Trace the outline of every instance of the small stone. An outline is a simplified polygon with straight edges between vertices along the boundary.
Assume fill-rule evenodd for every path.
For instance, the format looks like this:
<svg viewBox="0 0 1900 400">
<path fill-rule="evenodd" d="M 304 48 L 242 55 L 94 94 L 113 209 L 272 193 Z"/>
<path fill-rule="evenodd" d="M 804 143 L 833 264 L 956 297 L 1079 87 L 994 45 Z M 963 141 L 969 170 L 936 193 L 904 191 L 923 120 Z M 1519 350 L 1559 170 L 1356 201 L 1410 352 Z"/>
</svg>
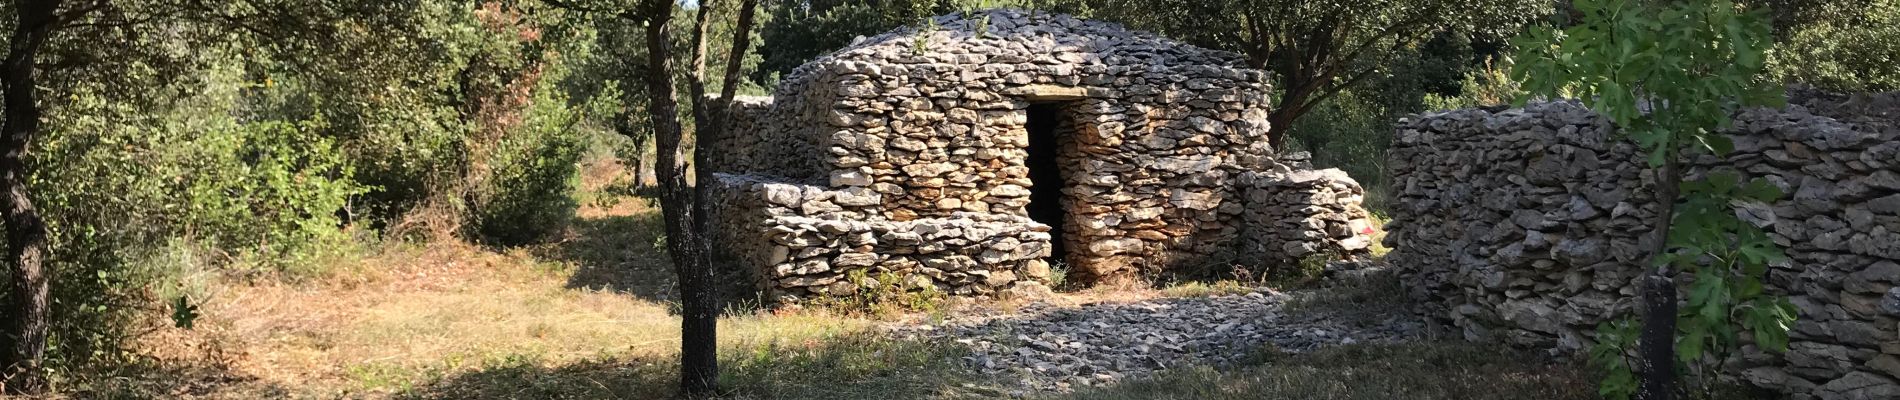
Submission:
<svg viewBox="0 0 1900 400">
<path fill-rule="evenodd" d="M 833 172 L 830 180 L 830 184 L 835 187 L 848 186 L 868 186 L 873 182 L 871 178 L 856 170 L 838 170 Z"/>
</svg>

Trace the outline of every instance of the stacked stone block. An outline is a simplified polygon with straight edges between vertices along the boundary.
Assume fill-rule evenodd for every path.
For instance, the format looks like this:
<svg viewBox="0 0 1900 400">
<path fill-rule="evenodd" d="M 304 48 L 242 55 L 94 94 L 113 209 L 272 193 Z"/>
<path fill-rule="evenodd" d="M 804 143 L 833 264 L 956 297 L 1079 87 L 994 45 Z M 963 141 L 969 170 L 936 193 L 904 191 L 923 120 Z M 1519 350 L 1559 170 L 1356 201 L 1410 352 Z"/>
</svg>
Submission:
<svg viewBox="0 0 1900 400">
<path fill-rule="evenodd" d="M 1641 244 L 1657 205 L 1650 193 L 1654 181 L 1633 143 L 1613 138 L 1610 123 L 1574 102 L 1552 102 L 1505 110 L 1472 109 L 1422 114 L 1401 121 L 1388 159 L 1397 196 L 1385 244 L 1394 248 L 1389 259 L 1418 299 L 1473 340 L 1495 340 L 1574 351 L 1592 346 L 1597 323 L 1633 312 L 1635 280 L 1645 262 Z M 1900 138 L 1900 106 L 1871 114 L 1823 116 L 1797 105 L 1781 109 L 1753 109 L 1737 114 L 1735 125 L 1724 133 L 1734 140 L 1736 151 L 1725 157 L 1702 155 L 1690 162 L 1692 178 L 1713 170 L 1737 171 L 1745 178 L 1763 177 L 1790 195 L 1772 204 L 1735 204 L 1738 216 L 1766 229 L 1792 260 L 1772 267 L 1767 281 L 1772 292 L 1788 296 L 1800 310 L 1789 353 L 1773 354 L 1749 348 L 1732 363 L 1731 374 L 1795 398 L 1851 399 L 1900 398 L 1900 288 Z"/>
<path fill-rule="evenodd" d="M 1370 213 L 1360 207 L 1365 191 L 1343 171 L 1336 169 L 1320 170 L 1296 170 L 1247 174 L 1244 179 L 1250 182 L 1246 190 L 1248 203 L 1260 206 L 1249 207 L 1243 212 L 1244 226 L 1248 229 L 1243 236 L 1242 263 L 1249 265 L 1298 265 L 1304 260 L 1315 257 L 1349 259 L 1369 257 L 1373 224 Z"/>
</svg>

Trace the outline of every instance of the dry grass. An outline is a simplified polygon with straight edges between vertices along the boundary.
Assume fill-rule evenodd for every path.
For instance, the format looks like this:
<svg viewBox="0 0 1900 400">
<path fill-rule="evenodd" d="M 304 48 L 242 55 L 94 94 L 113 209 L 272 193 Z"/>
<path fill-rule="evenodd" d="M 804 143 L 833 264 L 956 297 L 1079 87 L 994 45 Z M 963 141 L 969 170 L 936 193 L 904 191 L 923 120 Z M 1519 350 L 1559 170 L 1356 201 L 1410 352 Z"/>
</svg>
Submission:
<svg viewBox="0 0 1900 400">
<path fill-rule="evenodd" d="M 1207 282 L 1192 281 L 1169 286 L 1161 289 L 1162 294 L 1168 297 L 1193 298 L 1223 295 L 1239 295 L 1253 292 L 1256 287 L 1231 280 L 1221 280 L 1223 281 Z"/>
<path fill-rule="evenodd" d="M 195 330 L 165 330 L 144 340 L 142 351 L 156 356 L 163 367 L 74 394 L 81 397 L 320 398 L 660 398 L 672 395 L 679 322 L 665 293 L 671 268 L 658 255 L 625 253 L 652 250 L 651 243 L 608 243 L 646 234 L 650 211 L 640 202 L 623 202 L 606 209 L 590 209 L 586 222 L 627 232 L 593 232 L 606 238 L 580 239 L 546 248 L 502 252 L 446 241 L 419 247 L 396 245 L 334 267 L 339 273 L 294 284 L 217 282 L 200 306 L 202 315 Z M 934 390 L 938 386 L 919 383 L 957 376 L 954 372 L 900 373 L 941 367 L 954 358 L 950 348 L 934 344 L 873 340 L 876 321 L 836 316 L 818 310 L 799 313 L 730 315 L 722 320 L 720 341 L 733 396 L 770 398 L 803 381 L 814 394 L 842 382 L 860 381 L 879 390 Z"/>
<path fill-rule="evenodd" d="M 209 303 L 196 331 L 174 331 L 154 352 L 167 355 L 168 364 L 207 367 L 202 370 L 138 377 L 117 392 L 80 393 L 78 397 L 255 398 L 411 398 L 448 399 L 667 398 L 673 395 L 678 320 L 668 313 L 668 305 L 623 292 L 569 287 L 574 270 L 567 264 L 543 261 L 525 252 L 502 254 L 467 246 L 437 245 L 384 251 L 361 262 L 387 267 L 378 272 L 295 285 L 275 284 L 229 287 Z M 1193 366 L 1157 378 L 1057 398 L 1154 399 L 1287 398 L 1388 399 L 1526 398 L 1517 394 L 1563 399 L 1590 393 L 1590 385 L 1571 368 L 1488 348 L 1436 343 L 1398 346 L 1362 346 L 1298 356 L 1261 357 L 1261 365 L 1231 371 Z M 948 344 L 894 340 L 876 332 L 877 321 L 838 316 L 816 309 L 794 313 L 731 315 L 721 321 L 724 399 L 826 399 L 995 398 L 1009 395 L 999 385 L 961 369 L 954 360 L 961 350 Z M 1097 289 L 1055 298 L 1058 303 L 1125 302 L 1183 294 L 1157 288 Z"/>
<path fill-rule="evenodd" d="M 545 247 L 500 251 L 446 241 L 428 245 L 394 245 L 335 261 L 332 275 L 295 282 L 209 282 L 196 330 L 165 329 L 143 341 L 141 351 L 156 357 L 155 368 L 101 381 L 69 395 L 81 398 L 414 398 L 442 399 L 669 398 L 675 383 L 679 320 L 673 314 L 671 267 L 655 244 L 660 232 L 655 213 L 644 200 L 590 201 L 569 238 Z M 815 308 L 777 313 L 734 312 L 721 321 L 722 397 L 742 399 L 839 399 L 998 398 L 1010 394 L 997 383 L 958 367 L 959 348 L 950 343 L 893 340 L 877 330 L 887 322 Z M 1562 400 L 1579 388 L 1568 367 L 1528 362 L 1492 349 L 1475 350 L 1459 345 L 1426 344 L 1390 347 L 1359 347 L 1307 355 L 1263 357 L 1264 366 L 1235 370 L 1190 367 L 1160 378 L 1077 394 L 1071 398 L 1392 398 L 1371 395 L 1383 390 L 1419 394 L 1416 398 L 1456 398 L 1490 382 Z M 1065 305 L 1246 292 L 1248 286 L 1232 283 L 1190 283 L 1164 288 L 1133 282 L 1065 293 L 1044 301 Z M 1010 299 L 982 304 L 954 301 L 938 313 L 950 313 L 959 307 L 1020 307 L 1028 300 Z M 1361 303 L 1351 296 L 1331 300 Z M 905 319 L 934 318 L 913 313 Z"/>
</svg>

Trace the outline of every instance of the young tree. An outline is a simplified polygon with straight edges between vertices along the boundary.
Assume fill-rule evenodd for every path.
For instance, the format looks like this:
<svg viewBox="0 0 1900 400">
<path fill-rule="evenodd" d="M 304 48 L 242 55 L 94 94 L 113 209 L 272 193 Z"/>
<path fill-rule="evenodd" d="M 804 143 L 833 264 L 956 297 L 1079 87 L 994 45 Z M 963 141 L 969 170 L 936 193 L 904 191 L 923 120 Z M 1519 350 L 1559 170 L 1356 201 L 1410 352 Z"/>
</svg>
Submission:
<svg viewBox="0 0 1900 400">
<path fill-rule="evenodd" d="M 1758 78 L 1764 71 L 1765 49 L 1772 40 L 1764 12 L 1748 11 L 1729 1 L 1673 2 L 1642 0 L 1578 0 L 1573 3 L 1581 19 L 1563 30 L 1534 30 L 1521 39 L 1519 61 L 1512 73 L 1533 96 L 1574 96 L 1616 125 L 1622 135 L 1634 141 L 1644 153 L 1654 175 L 1653 193 L 1657 206 L 1645 244 L 1650 261 L 1639 281 L 1641 324 L 1625 320 L 1603 325 L 1591 357 L 1610 370 L 1600 392 L 1610 397 L 1667 400 L 1676 395 L 1678 364 L 1703 373 L 1719 370 L 1727 352 L 1739 347 L 1737 330 L 1750 332 L 1759 348 L 1784 350 L 1795 310 L 1786 300 L 1765 294 L 1762 283 L 1768 264 L 1786 259 L 1760 228 L 1740 220 L 1730 206 L 1732 202 L 1767 202 L 1781 195 L 1778 189 L 1759 178 L 1744 185 L 1734 172 L 1707 171 L 1697 180 L 1685 182 L 1684 158 L 1703 151 L 1720 156 L 1734 149 L 1721 130 L 1730 124 L 1732 114 L 1742 107 L 1777 104 L 1781 98 L 1776 86 Z M 1678 310 L 1678 275 L 1694 276 L 1683 310 Z M 1633 360 L 1627 359 L 1625 348 L 1633 340 L 1638 350 Z"/>
<path fill-rule="evenodd" d="M 647 66 L 642 80 L 645 84 L 649 125 L 653 128 L 657 154 L 655 172 L 661 187 L 661 202 L 669 255 L 675 266 L 682 302 L 681 392 L 696 396 L 714 391 L 717 377 L 716 328 L 719 306 L 710 244 L 706 237 L 708 225 L 706 190 L 714 183 L 711 172 L 699 171 L 696 184 L 687 183 L 687 161 L 683 155 L 684 129 L 678 115 L 678 104 L 671 62 L 676 53 L 672 45 L 671 21 L 677 4 L 671 0 L 644 0 L 632 8 L 563 0 L 547 0 L 550 4 L 567 10 L 611 16 L 625 23 L 643 23 Z M 749 47 L 757 0 L 741 0 L 718 98 L 705 99 L 707 38 L 715 2 L 702 0 L 698 5 L 693 26 L 691 64 L 687 77 L 696 140 L 707 144 L 722 136 L 730 118 L 726 112 L 737 89 L 745 55 Z M 694 163 L 702 166 L 707 157 L 705 146 L 694 146 Z"/>
<path fill-rule="evenodd" d="M 1154 31 L 1204 47 L 1234 51 L 1244 54 L 1251 67 L 1269 70 L 1276 74 L 1275 88 L 1281 92 L 1271 115 L 1268 137 L 1274 148 L 1283 148 L 1292 122 L 1343 90 L 1362 83 L 1380 74 L 1390 59 L 1446 30 L 1494 37 L 1514 34 L 1520 26 L 1551 9 L 1549 0 L 1346 0 L 1065 0 L 1083 3 L 1096 17 Z"/>
</svg>

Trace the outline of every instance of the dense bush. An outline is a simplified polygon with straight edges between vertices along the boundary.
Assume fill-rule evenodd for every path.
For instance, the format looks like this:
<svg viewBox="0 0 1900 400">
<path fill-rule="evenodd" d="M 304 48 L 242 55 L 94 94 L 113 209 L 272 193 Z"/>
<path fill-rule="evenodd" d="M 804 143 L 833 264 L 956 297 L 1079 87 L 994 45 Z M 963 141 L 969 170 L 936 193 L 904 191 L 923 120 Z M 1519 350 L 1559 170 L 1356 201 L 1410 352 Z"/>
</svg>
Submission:
<svg viewBox="0 0 1900 400">
<path fill-rule="evenodd" d="M 1900 90 L 1900 0 L 1870 0 L 1866 2 L 1818 2 L 1784 18 L 1784 38 L 1772 52 L 1769 61 L 1770 73 L 1783 81 L 1807 83 L 1826 89 L 1841 91 L 1883 91 Z"/>
<path fill-rule="evenodd" d="M 46 73 L 44 129 L 30 152 L 30 191 L 49 228 L 52 325 L 46 364 L 56 380 L 90 370 L 134 365 L 139 358 L 124 343 L 165 321 L 172 305 L 202 302 L 206 277 L 249 279 L 299 279 L 326 274 L 330 256 L 365 244 L 425 207 L 443 206 L 447 225 L 500 245 L 537 241 L 566 226 L 574 208 L 571 192 L 586 127 L 578 107 L 547 77 L 567 74 L 554 55 L 561 51 L 583 57 L 588 48 L 571 44 L 586 37 L 571 27 L 544 35 L 547 25 L 500 6 L 430 1 L 404 6 L 366 6 L 378 12 L 360 15 L 329 8 L 275 10 L 284 18 L 248 37 L 217 28 L 222 21 L 163 20 L 111 39 L 139 43 L 153 54 L 127 54 L 68 38 L 54 46 L 53 62 L 76 65 Z"/>
<path fill-rule="evenodd" d="M 476 188 L 472 224 L 476 234 L 487 242 L 503 245 L 527 244 L 540 240 L 566 227 L 577 205 L 573 192 L 578 182 L 578 164 L 588 142 L 578 127 L 581 115 L 568 107 L 564 97 L 544 86 L 538 90 L 522 125 L 500 141 L 489 162 L 490 172 L 482 187 Z"/>
<path fill-rule="evenodd" d="M 350 198 L 365 189 L 353 181 L 350 165 L 331 141 L 311 134 L 322 121 L 241 121 L 235 117 L 234 100 L 246 85 L 232 69 L 222 68 L 198 72 L 168 100 L 144 105 L 129 104 L 91 93 L 81 93 L 48 119 L 47 130 L 32 159 L 36 172 L 30 184 L 50 229 L 51 258 L 45 264 L 53 275 L 53 324 L 48 363 L 56 373 L 88 365 L 119 365 L 131 356 L 120 349 L 139 319 L 156 314 L 158 296 L 180 294 L 176 266 L 147 262 L 170 251 L 205 252 L 212 262 L 252 272 L 303 274 L 313 271 L 312 256 L 343 239 L 339 216 Z"/>
</svg>

